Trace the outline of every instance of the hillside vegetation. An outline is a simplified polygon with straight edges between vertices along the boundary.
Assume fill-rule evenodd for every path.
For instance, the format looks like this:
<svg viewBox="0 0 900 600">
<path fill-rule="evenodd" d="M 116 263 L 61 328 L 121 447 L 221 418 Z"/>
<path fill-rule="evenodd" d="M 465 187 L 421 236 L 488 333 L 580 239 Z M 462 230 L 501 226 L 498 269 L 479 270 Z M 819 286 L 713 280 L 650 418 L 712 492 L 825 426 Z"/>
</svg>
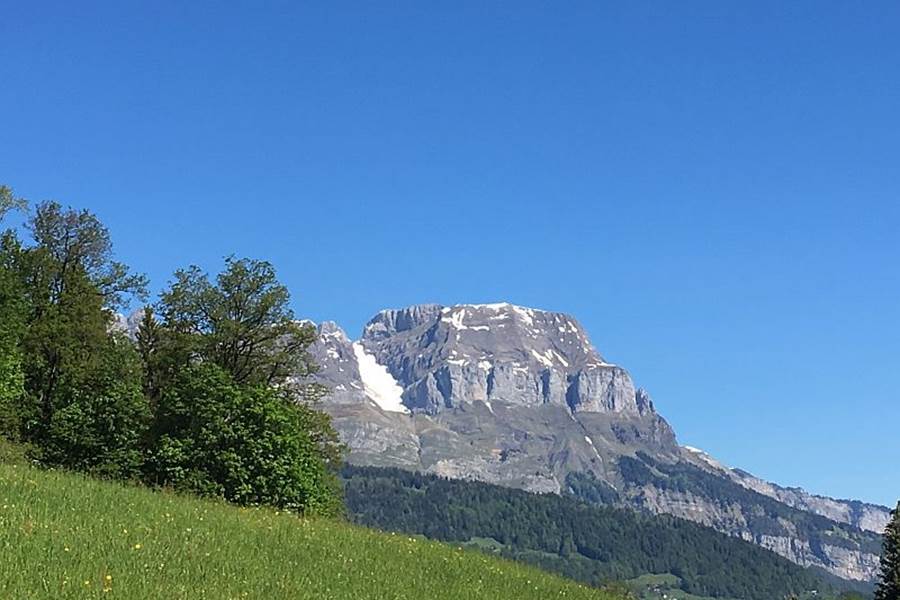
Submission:
<svg viewBox="0 0 900 600">
<path fill-rule="evenodd" d="M 115 259 L 110 231 L 93 213 L 46 200 L 31 207 L 8 187 L 0 185 L 0 225 L 11 210 L 27 210 L 26 226 L 0 230 L 0 437 L 27 448 L 28 459 L 45 467 L 60 468 L 228 500 L 241 505 L 269 505 L 307 515 L 335 515 L 343 510 L 337 473 L 343 450 L 329 417 L 314 407 L 324 390 L 306 377 L 316 370 L 306 350 L 316 337 L 315 327 L 296 321 L 287 287 L 278 281 L 274 267 L 266 261 L 228 256 L 222 271 L 213 276 L 194 265 L 177 270 L 156 301 L 126 319 L 117 313 L 130 304 L 148 301 L 148 280 Z"/>
<path fill-rule="evenodd" d="M 506 557 L 528 562 L 595 586 L 609 580 L 625 581 L 647 574 L 672 574 L 682 593 L 708 597 L 766 600 L 816 592 L 819 597 L 831 588 L 821 577 L 753 544 L 721 534 L 700 525 L 672 517 L 643 515 L 624 509 L 594 506 L 570 498 L 553 495 L 537 495 L 489 484 L 451 480 L 394 469 L 349 466 L 344 469 L 346 503 L 352 518 L 359 524 L 408 533 L 419 533 L 433 539 L 472 544 Z"/>
<path fill-rule="evenodd" d="M 220 503 L 89 479 L 82 476 L 0 464 L 0 598 L 30 599 L 101 598 L 146 599 L 338 599 L 536 599 L 611 600 L 612 594 L 587 588 L 546 573 L 479 553 L 404 535 L 385 534 L 326 519 L 307 519 L 272 509 L 240 508 Z"/>
</svg>

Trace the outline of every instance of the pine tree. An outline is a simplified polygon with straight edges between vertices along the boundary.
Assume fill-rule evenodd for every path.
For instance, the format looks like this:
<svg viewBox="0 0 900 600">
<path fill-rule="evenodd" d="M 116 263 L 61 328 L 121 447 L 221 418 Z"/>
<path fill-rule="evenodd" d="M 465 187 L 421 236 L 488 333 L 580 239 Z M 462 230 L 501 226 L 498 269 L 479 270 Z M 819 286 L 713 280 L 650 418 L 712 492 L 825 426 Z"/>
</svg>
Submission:
<svg viewBox="0 0 900 600">
<path fill-rule="evenodd" d="M 893 513 L 893 517 L 886 529 L 884 535 L 883 550 L 881 558 L 881 579 L 876 589 L 875 600 L 900 600 L 900 501 Z"/>
<path fill-rule="evenodd" d="M 156 320 L 151 306 L 146 306 L 143 310 L 142 318 L 135 336 L 135 345 L 142 362 L 144 370 L 144 392 L 153 403 L 158 399 L 161 388 L 162 368 L 160 364 L 160 355 L 161 336 L 160 325 Z"/>
</svg>

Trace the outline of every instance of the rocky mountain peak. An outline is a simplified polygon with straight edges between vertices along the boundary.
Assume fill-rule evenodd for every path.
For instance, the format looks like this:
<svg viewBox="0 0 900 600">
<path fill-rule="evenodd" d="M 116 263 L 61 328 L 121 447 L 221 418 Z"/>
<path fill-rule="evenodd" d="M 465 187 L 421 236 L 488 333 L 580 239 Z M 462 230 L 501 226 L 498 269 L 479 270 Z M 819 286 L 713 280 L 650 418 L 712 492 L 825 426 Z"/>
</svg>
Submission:
<svg viewBox="0 0 900 600">
<path fill-rule="evenodd" d="M 375 348 L 389 340 L 395 341 L 419 335 L 427 350 L 433 343 L 447 354 L 433 358 L 459 364 L 468 358 L 482 363 L 493 358 L 516 363 L 521 367 L 570 369 L 590 366 L 613 366 L 605 361 L 592 346 L 585 331 L 575 319 L 565 314 L 523 307 L 507 303 L 489 304 L 464 304 L 451 306 L 419 305 L 404 309 L 383 311 L 370 321 L 364 329 L 362 343 L 368 347 Z"/>
<path fill-rule="evenodd" d="M 646 395 L 638 396 L 627 372 L 608 362 L 595 350 L 582 326 L 569 315 L 519 306 L 510 303 L 445 305 L 427 304 L 379 312 L 365 327 L 359 344 L 383 366 L 403 389 L 403 406 L 430 414 L 474 402 L 500 402 L 530 405 L 555 404 L 568 407 L 571 411 L 616 412 L 639 414 L 652 412 L 652 405 Z"/>
<path fill-rule="evenodd" d="M 343 329 L 338 324 L 333 321 L 325 321 L 318 325 L 319 336 L 323 338 L 333 338 L 342 343 L 350 343 L 351 341 Z"/>
<path fill-rule="evenodd" d="M 594 348 L 581 324 L 566 314 L 529 308 L 508 303 L 452 305 L 426 304 L 381 311 L 365 325 L 361 339 L 354 343 L 335 323 L 327 322 L 319 326 L 320 340 L 311 351 L 322 367 L 319 378 L 338 392 L 350 392 L 389 411 L 432 414 L 478 402 L 491 406 L 495 402 L 526 406 L 557 405 L 573 412 L 592 412 L 642 415 L 655 413 L 647 392 L 636 390 L 626 370 L 607 362 Z"/>
<path fill-rule="evenodd" d="M 383 310 L 376 314 L 366 325 L 363 332 L 363 338 L 376 340 L 380 338 L 387 337 L 415 328 L 423 323 L 430 322 L 440 311 L 442 307 L 437 304 L 422 304 L 400 309 L 389 309 Z"/>
<path fill-rule="evenodd" d="M 114 313 L 110 327 L 114 331 L 125 334 L 131 339 L 135 339 L 142 320 L 144 317 L 144 309 L 140 308 L 128 314 L 118 313 Z"/>
</svg>

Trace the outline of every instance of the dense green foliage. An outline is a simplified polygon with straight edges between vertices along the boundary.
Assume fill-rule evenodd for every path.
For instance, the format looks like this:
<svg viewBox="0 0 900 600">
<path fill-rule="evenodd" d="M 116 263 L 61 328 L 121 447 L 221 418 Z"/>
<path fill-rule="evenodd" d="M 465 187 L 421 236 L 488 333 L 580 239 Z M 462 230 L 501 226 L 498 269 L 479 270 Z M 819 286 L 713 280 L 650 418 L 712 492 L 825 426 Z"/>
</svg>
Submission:
<svg viewBox="0 0 900 600">
<path fill-rule="evenodd" d="M 648 573 L 669 573 L 679 577 L 683 591 L 700 596 L 765 600 L 826 588 L 820 578 L 783 558 L 747 542 L 720 534 L 706 527 L 672 517 L 641 515 L 629 510 L 594 506 L 558 495 L 539 495 L 482 483 L 455 481 L 394 469 L 344 467 L 345 496 L 350 516 L 357 523 L 401 532 L 421 534 L 433 539 L 458 542 L 489 540 L 487 545 L 507 557 L 520 559 L 590 584 L 629 579 Z"/>
<path fill-rule="evenodd" d="M 24 600 L 104 599 L 215 600 L 233 599 L 304 600 L 390 599 L 395 600 L 547 600 L 611 600 L 615 596 L 524 566 L 474 552 L 406 536 L 384 534 L 325 519 L 300 518 L 265 508 L 245 508 L 83 478 L 76 475 L 0 465 L 0 597 Z"/>
<path fill-rule="evenodd" d="M 215 285 L 196 265 L 176 272 L 174 282 L 161 296 L 158 309 L 166 328 L 181 350 L 216 364 L 226 371 L 237 384 L 282 384 L 290 378 L 302 377 L 316 370 L 304 350 L 315 340 L 316 332 L 313 326 L 299 324 L 288 306 L 290 296 L 286 287 L 278 282 L 273 268 L 268 262 L 229 258 L 226 262 L 226 269 L 217 277 Z"/>
<path fill-rule="evenodd" d="M 214 285 L 196 266 L 177 273 L 175 282 L 162 295 L 156 310 L 163 318 L 158 323 L 148 308 L 136 334 L 138 352 L 144 362 L 146 376 L 144 388 L 156 410 L 147 474 L 152 482 L 205 495 L 216 495 L 241 504 L 268 504 L 296 511 L 332 515 L 343 511 L 336 474 L 343 449 L 327 415 L 311 407 L 315 386 L 304 379 L 316 370 L 305 350 L 315 339 L 314 327 L 298 324 L 288 306 L 289 293 L 278 281 L 271 265 L 261 261 L 229 259 Z"/>
<path fill-rule="evenodd" d="M 6 234 L 0 242 L 0 258 L 4 259 L 0 267 L 0 333 L 0 436 L 17 437 L 21 427 L 22 411 L 21 401 L 25 393 L 25 380 L 22 351 L 20 344 L 24 333 L 27 306 L 23 298 L 23 284 L 8 259 L 18 252 L 18 244 L 14 236 Z"/>
<path fill-rule="evenodd" d="M 239 386 L 218 365 L 199 364 L 184 368 L 164 390 L 157 405 L 152 454 L 147 466 L 154 481 L 205 495 L 221 497 L 245 505 L 269 504 L 291 510 L 330 514 L 340 513 L 341 507 L 337 477 L 330 471 L 310 433 L 313 429 L 313 410 L 286 400 L 278 390 L 265 385 Z"/>
<path fill-rule="evenodd" d="M 28 223 L 35 244 L 29 247 L 11 243 L 4 249 L 4 260 L 13 278 L 17 279 L 27 311 L 19 342 L 24 374 L 24 393 L 18 408 L 21 437 L 34 445 L 37 459 L 43 463 L 118 477 L 135 477 L 139 472 L 142 460 L 140 443 L 149 420 L 149 407 L 141 391 L 142 370 L 130 342 L 111 332 L 111 311 L 129 294 L 143 294 L 144 278 L 130 274 L 127 268 L 113 260 L 109 232 L 89 212 L 64 209 L 54 201 L 38 205 Z"/>
<path fill-rule="evenodd" d="M 875 593 L 875 600 L 900 600 L 900 501 L 893 512 L 892 518 L 885 532 L 883 550 L 881 557 L 881 565 L 880 580 Z"/>
<path fill-rule="evenodd" d="M 298 512 L 334 514 L 342 510 L 336 474 L 343 450 L 327 416 L 310 406 L 318 390 L 304 378 L 315 370 L 305 350 L 315 337 L 313 328 L 297 324 L 289 307 L 289 291 L 278 282 L 273 267 L 263 261 L 229 259 L 214 285 L 196 266 L 176 273 L 174 283 L 160 297 L 161 323 L 148 307 L 134 341 L 117 325 L 116 312 L 133 300 L 145 299 L 146 279 L 114 259 L 110 233 L 93 213 L 64 208 L 56 202 L 43 202 L 29 214 L 27 229 L 31 239 L 24 243 L 13 229 L 0 237 L 0 432 L 6 448 L 25 448 L 30 458 L 41 465 L 76 470 L 104 477 L 144 482 L 224 498 L 240 504 L 268 504 Z M 25 209 L 25 203 L 5 187 L 0 187 L 0 218 L 13 209 Z"/>
</svg>

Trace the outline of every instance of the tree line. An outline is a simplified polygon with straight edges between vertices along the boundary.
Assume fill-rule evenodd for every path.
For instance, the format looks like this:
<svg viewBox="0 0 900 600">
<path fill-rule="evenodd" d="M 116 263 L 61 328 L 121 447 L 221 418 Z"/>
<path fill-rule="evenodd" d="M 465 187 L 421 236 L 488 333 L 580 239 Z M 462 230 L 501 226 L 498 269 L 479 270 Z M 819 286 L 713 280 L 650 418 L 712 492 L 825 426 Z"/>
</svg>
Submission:
<svg viewBox="0 0 900 600">
<path fill-rule="evenodd" d="M 0 235 L 0 435 L 7 453 L 13 449 L 37 464 L 223 498 L 239 504 L 267 504 L 307 514 L 338 514 L 343 508 L 337 475 L 343 449 L 328 417 L 314 407 L 323 390 L 308 379 L 316 368 L 306 351 L 317 335 L 313 326 L 297 322 L 290 308 L 290 294 L 268 262 L 228 257 L 221 272 L 212 278 L 195 266 L 179 269 L 155 303 L 146 305 L 137 332 L 123 331 L 117 314 L 131 302 L 147 300 L 147 279 L 115 259 L 109 230 L 90 211 L 67 208 L 52 200 L 30 207 L 6 186 L 0 186 L 0 222 L 13 211 L 27 212 L 25 228 L 8 227 Z"/>
<path fill-rule="evenodd" d="M 819 598 L 830 597 L 838 590 L 817 574 L 753 544 L 672 516 L 642 514 L 626 509 L 592 505 L 571 496 L 541 495 L 484 483 L 453 480 L 395 469 L 347 466 L 343 470 L 348 516 L 358 524 L 414 534 L 449 542 L 473 542 L 509 558 L 525 561 L 585 583 L 601 586 L 611 581 L 626 581 L 648 573 L 676 575 L 683 591 L 694 595 L 751 600 L 771 600 L 793 595 L 808 597 L 814 590 Z M 849 585 L 834 578 L 836 585 Z"/>
</svg>

